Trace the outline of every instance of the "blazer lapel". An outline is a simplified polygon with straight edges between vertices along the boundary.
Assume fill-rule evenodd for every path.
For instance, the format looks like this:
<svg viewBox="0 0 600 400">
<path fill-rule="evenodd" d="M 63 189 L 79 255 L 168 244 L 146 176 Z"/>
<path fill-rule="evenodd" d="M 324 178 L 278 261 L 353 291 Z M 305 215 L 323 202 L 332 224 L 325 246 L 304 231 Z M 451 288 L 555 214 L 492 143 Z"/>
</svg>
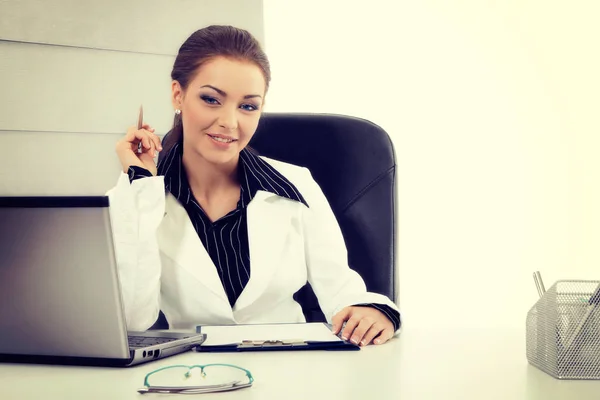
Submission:
<svg viewBox="0 0 600 400">
<path fill-rule="evenodd" d="M 166 197 L 166 202 L 165 206 L 166 214 L 160 227 L 158 235 L 162 245 L 162 251 L 170 258 L 197 280 L 199 284 L 206 286 L 212 293 L 229 305 L 228 299 L 213 262 L 203 245 L 184 207 L 180 205 L 173 195 L 169 194 Z"/>
<path fill-rule="evenodd" d="M 282 254 L 286 238 L 285 231 L 289 228 L 290 214 L 290 202 L 281 200 L 277 195 L 259 190 L 248 206 L 247 213 L 248 235 L 250 254 L 250 279 L 234 305 L 234 311 L 238 311 L 252 304 L 265 290 L 268 286 L 276 269 L 280 264 Z"/>
</svg>

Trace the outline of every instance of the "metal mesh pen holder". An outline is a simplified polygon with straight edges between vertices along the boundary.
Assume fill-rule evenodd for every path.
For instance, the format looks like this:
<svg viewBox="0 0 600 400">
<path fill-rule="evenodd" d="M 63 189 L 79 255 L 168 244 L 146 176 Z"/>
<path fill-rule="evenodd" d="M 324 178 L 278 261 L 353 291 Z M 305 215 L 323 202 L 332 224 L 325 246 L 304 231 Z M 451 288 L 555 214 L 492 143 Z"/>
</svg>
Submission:
<svg viewBox="0 0 600 400">
<path fill-rule="evenodd" d="M 526 323 L 526 350 L 528 362 L 552 376 L 559 379 L 600 379 L 600 305 L 595 301 L 600 281 L 563 280 L 557 282 L 547 290 L 528 312 Z"/>
</svg>

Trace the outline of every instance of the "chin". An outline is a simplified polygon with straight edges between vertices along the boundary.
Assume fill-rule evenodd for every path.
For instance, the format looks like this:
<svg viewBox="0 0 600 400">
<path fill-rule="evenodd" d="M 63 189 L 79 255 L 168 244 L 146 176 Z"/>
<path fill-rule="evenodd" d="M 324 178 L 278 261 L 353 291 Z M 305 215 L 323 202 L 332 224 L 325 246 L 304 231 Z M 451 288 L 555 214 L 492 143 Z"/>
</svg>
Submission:
<svg viewBox="0 0 600 400">
<path fill-rule="evenodd" d="M 225 151 L 221 150 L 207 149 L 203 146 L 197 146 L 196 151 L 199 155 L 207 161 L 213 164 L 220 165 L 224 165 L 233 162 L 237 161 L 239 154 L 239 150 L 236 148 L 232 148 Z"/>
</svg>

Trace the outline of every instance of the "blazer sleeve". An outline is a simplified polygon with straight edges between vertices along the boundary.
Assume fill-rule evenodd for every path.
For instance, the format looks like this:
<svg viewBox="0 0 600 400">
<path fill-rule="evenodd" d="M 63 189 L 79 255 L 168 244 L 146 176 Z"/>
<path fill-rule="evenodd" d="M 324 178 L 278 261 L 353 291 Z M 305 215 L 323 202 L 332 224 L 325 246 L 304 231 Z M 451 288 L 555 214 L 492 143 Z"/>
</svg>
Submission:
<svg viewBox="0 0 600 400">
<path fill-rule="evenodd" d="M 333 316 L 345 307 L 362 304 L 379 304 L 387 306 L 399 313 L 397 306 L 387 296 L 367 291 L 365 283 L 358 273 L 351 269 L 348 264 L 347 251 L 340 227 L 326 198 L 321 189 L 308 170 L 304 169 L 307 175 L 300 190 L 308 204 L 303 213 L 303 222 L 305 250 L 308 272 L 308 279 L 318 299 L 321 308 L 329 323 Z"/>
<path fill-rule="evenodd" d="M 160 176 L 147 177 L 130 181 L 128 174 L 121 172 L 115 187 L 107 191 L 117 266 L 127 327 L 131 331 L 144 331 L 151 327 L 157 319 L 160 307 L 160 284 L 161 270 L 160 255 L 157 240 L 157 229 L 164 215 L 165 203 L 164 177 Z"/>
</svg>

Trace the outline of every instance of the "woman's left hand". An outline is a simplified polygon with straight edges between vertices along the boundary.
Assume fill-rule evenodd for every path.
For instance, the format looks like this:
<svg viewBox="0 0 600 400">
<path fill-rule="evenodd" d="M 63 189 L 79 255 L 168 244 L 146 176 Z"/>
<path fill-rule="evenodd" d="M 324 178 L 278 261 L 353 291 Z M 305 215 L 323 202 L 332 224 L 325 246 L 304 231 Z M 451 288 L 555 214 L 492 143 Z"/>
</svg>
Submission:
<svg viewBox="0 0 600 400">
<path fill-rule="evenodd" d="M 362 346 L 366 346 L 372 342 L 378 345 L 386 342 L 394 335 L 394 328 L 393 323 L 389 320 L 385 314 L 373 307 L 359 306 L 350 306 L 343 309 L 332 318 L 332 332 L 337 335 L 345 322 L 347 322 L 341 334 L 342 340 L 349 340 L 353 343 Z"/>
</svg>

